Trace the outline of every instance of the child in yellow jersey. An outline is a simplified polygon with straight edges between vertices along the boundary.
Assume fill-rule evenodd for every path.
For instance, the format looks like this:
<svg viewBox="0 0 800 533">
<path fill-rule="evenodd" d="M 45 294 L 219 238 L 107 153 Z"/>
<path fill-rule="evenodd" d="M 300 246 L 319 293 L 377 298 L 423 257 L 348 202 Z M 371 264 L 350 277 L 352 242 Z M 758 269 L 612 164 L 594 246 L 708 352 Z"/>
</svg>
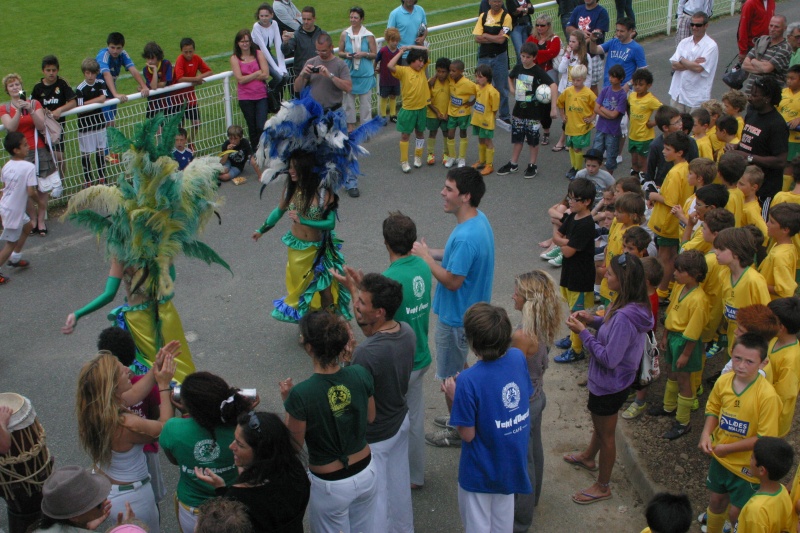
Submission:
<svg viewBox="0 0 800 533">
<path fill-rule="evenodd" d="M 587 68 L 581 64 L 572 69 L 573 85 L 559 95 L 557 105 L 562 119 L 565 123 L 566 145 L 569 149 L 571 165 L 571 169 L 566 176 L 571 179 L 584 167 L 584 162 L 582 152 L 591 146 L 591 132 L 594 128 L 596 95 L 585 84 L 588 73 Z"/>
<path fill-rule="evenodd" d="M 496 115 L 499 108 L 500 94 L 492 85 L 492 70 L 488 64 L 481 64 L 476 67 L 475 76 L 478 87 L 471 122 L 473 129 L 473 134 L 479 138 L 479 160 L 472 167 L 480 170 L 482 175 L 486 176 L 494 172 L 493 164 L 494 160 L 494 145 L 493 141 Z"/>
<path fill-rule="evenodd" d="M 800 153 L 800 65 L 792 65 L 789 69 L 786 75 L 786 87 L 782 91 L 782 98 L 778 108 L 779 111 L 786 122 L 789 129 L 789 145 L 787 161 L 788 162 L 784 174 L 785 176 L 791 176 L 791 163 Z M 791 181 L 784 179 L 784 191 L 789 189 Z"/>
<path fill-rule="evenodd" d="M 729 194 L 729 200 L 726 208 L 734 214 L 737 228 L 742 226 L 744 204 L 744 196 L 738 186 L 739 179 L 742 177 L 747 166 L 746 160 L 740 154 L 733 152 L 726 152 L 718 160 L 718 181 L 727 187 Z"/>
<path fill-rule="evenodd" d="M 715 161 L 719 162 L 721 157 L 725 152 L 723 147 L 727 144 L 737 145 L 741 142 L 741 138 L 737 135 L 738 127 L 738 123 L 735 118 L 728 115 L 722 115 L 717 121 L 715 134 L 722 148 L 715 151 Z"/>
<path fill-rule="evenodd" d="M 757 245 L 751 233 L 746 228 L 729 228 L 720 232 L 714 240 L 714 249 L 719 264 L 728 267 L 730 275 L 721 277 L 721 292 L 723 304 L 723 315 L 727 320 L 727 336 L 729 340 L 734 338 L 737 325 L 736 318 L 738 309 L 755 304 L 767 305 L 770 299 L 766 283 L 762 275 L 756 270 L 750 267 L 753 263 L 757 249 Z"/>
<path fill-rule="evenodd" d="M 655 233 L 658 247 L 658 257 L 665 269 L 665 277 L 658 289 L 659 296 L 662 300 L 666 299 L 669 293 L 667 289 L 672 278 L 674 269 L 673 264 L 676 256 L 681 234 L 678 219 L 670 213 L 673 207 L 682 205 L 693 192 L 688 183 L 688 164 L 684 158 L 689 149 L 690 143 L 688 136 L 682 132 L 674 132 L 668 134 L 664 139 L 664 147 L 663 152 L 665 160 L 674 164 L 667 174 L 658 193 L 648 193 L 647 199 L 653 202 L 654 206 L 647 226 Z"/>
<path fill-rule="evenodd" d="M 711 141 L 707 134 L 710 124 L 710 114 L 705 110 L 701 108 L 692 112 L 691 115 L 694 121 L 692 132 L 697 144 L 699 157 L 706 158 L 712 160 L 714 159 L 714 151 L 712 147 Z"/>
<path fill-rule="evenodd" d="M 757 195 L 757 191 L 763 186 L 764 178 L 764 173 L 757 165 L 748 165 L 744 173 L 737 183 L 737 187 L 742 194 L 743 198 L 742 226 L 753 225 L 759 229 L 764 237 L 763 243 L 766 244 L 767 240 L 767 228 L 761 210 Z"/>
<path fill-rule="evenodd" d="M 705 188 L 711 185 L 717 173 L 716 163 L 709 159 L 698 157 L 689 163 L 687 181 L 690 187 L 697 191 L 686 200 L 682 207 L 677 205 L 672 208 L 671 213 L 677 218 L 682 229 L 682 234 L 680 238 L 680 251 L 691 249 L 699 249 L 704 253 L 710 250 L 710 246 L 703 241 L 700 228 L 703 218 L 702 213 L 712 207 L 723 207 L 727 202 L 729 196 L 726 189 L 721 185 L 711 188 Z M 707 198 L 700 199 L 698 194 L 702 189 Z M 724 195 L 724 201 L 723 205 L 717 204 Z"/>
<path fill-rule="evenodd" d="M 736 529 L 736 533 L 772 533 L 795 532 L 797 524 L 792 524 L 792 500 L 787 491 L 780 481 L 790 470 L 793 462 L 794 454 L 792 446 L 782 439 L 773 437 L 764 437 L 757 440 L 754 446 L 750 461 L 750 471 L 759 479 L 760 487 L 741 510 Z"/>
<path fill-rule="evenodd" d="M 675 262 L 675 283 L 667 310 L 664 333 L 659 342 L 659 348 L 665 356 L 667 363 L 671 365 L 664 393 L 663 406 L 654 406 L 648 413 L 654 415 L 675 416 L 675 422 L 670 430 L 662 436 L 669 440 L 674 440 L 690 432 L 690 416 L 696 393 L 691 384 L 691 372 L 701 371 L 704 352 L 701 334 L 708 320 L 710 308 L 709 301 L 700 284 L 707 276 L 707 265 L 703 254 L 696 250 L 689 250 L 679 255 Z"/>
<path fill-rule="evenodd" d="M 791 428 L 793 420 L 798 393 L 800 389 L 800 346 L 797 335 L 800 330 L 800 298 L 794 297 L 774 299 L 767 307 L 773 312 L 780 322 L 780 327 L 777 337 L 770 341 L 768 355 L 772 372 L 773 386 L 783 403 L 779 424 L 778 436 L 785 437 Z"/>
<path fill-rule="evenodd" d="M 631 155 L 632 169 L 637 172 L 645 171 L 650 145 L 655 136 L 653 114 L 661 106 L 661 102 L 649 91 L 653 83 L 653 75 L 649 70 L 642 68 L 635 71 L 631 80 L 633 90 L 628 94 L 629 138 L 629 151 Z"/>
<path fill-rule="evenodd" d="M 759 272 L 764 276 L 770 296 L 773 300 L 779 298 L 793 296 L 798 286 L 796 279 L 796 274 L 798 266 L 798 256 L 791 239 L 800 232 L 800 204 L 783 203 L 774 206 L 770 209 L 768 222 L 766 224 L 768 237 L 774 242 L 766 258 L 759 267 Z"/>
<path fill-rule="evenodd" d="M 782 203 L 800 204 L 800 159 L 796 159 L 791 166 L 794 182 L 794 189 L 789 191 L 781 192 L 777 193 L 771 202 L 771 206 L 775 206 Z M 800 232 L 792 237 L 792 241 L 794 245 L 800 263 Z M 795 278 L 800 285 L 800 264 L 798 264 L 798 269 Z"/>
<path fill-rule="evenodd" d="M 692 519 L 692 507 L 689 499 L 685 494 L 675 495 L 664 492 L 655 495 L 646 506 L 645 515 L 648 526 L 640 533 L 687 533 L 691 527 Z"/>
<path fill-rule="evenodd" d="M 639 225 L 644 221 L 645 203 L 643 198 L 640 194 L 632 193 L 624 193 L 614 200 L 615 218 L 609 231 L 608 242 L 605 251 L 603 266 L 597 267 L 597 274 L 602 277 L 599 289 L 602 304 L 607 306 L 616 299 L 616 292 L 609 289 L 605 273 L 612 260 L 624 252 L 624 236 L 628 229 Z M 645 244 L 642 251 L 646 251 L 647 244 Z M 641 253 L 636 253 L 637 257 L 642 257 Z"/>
<path fill-rule="evenodd" d="M 450 85 L 449 70 L 451 62 L 449 58 L 439 58 L 436 62 L 436 75 L 429 79 L 430 96 L 431 100 L 427 112 L 427 128 L 429 132 L 427 144 L 427 165 L 434 165 L 436 161 L 435 156 L 435 147 L 438 130 L 442 131 L 444 143 L 442 161 L 444 162 L 447 153 L 448 115 L 448 110 L 450 95 Z"/>
<path fill-rule="evenodd" d="M 742 138 L 741 137 L 744 125 L 744 119 L 742 115 L 748 103 L 747 97 L 741 90 L 732 89 L 723 94 L 721 98 L 723 110 L 725 114 L 731 116 L 737 120 L 737 126 L 736 137 Z M 719 130 L 719 125 L 717 120 L 717 133 Z"/>
<path fill-rule="evenodd" d="M 709 396 L 705 412 L 705 423 L 699 444 L 700 450 L 712 457 L 705 485 L 711 492 L 707 514 L 707 533 L 721 533 L 726 517 L 726 507 L 731 524 L 736 524 L 740 511 L 754 494 L 753 484 L 758 484 L 759 480 L 750 469 L 750 453 L 759 438 L 777 435 L 779 413 L 781 409 L 781 402 L 771 385 L 757 371 L 765 364 L 768 346 L 763 337 L 747 332 L 736 339 L 732 351 L 733 371 L 722 375 L 716 382 Z"/>
<path fill-rule="evenodd" d="M 404 173 L 410 172 L 411 168 L 408 161 L 408 154 L 410 134 L 414 131 L 416 139 L 414 163 L 414 168 L 420 168 L 422 164 L 422 153 L 424 145 L 424 131 L 426 124 L 426 110 L 430 100 L 430 92 L 428 86 L 428 82 L 424 69 L 428 62 L 427 49 L 423 46 L 412 45 L 400 47 L 400 53 L 396 54 L 388 64 L 388 68 L 394 77 L 400 80 L 401 88 L 402 108 L 398 114 L 397 129 L 401 134 L 400 147 L 400 156 L 401 168 Z M 398 60 L 408 51 L 407 61 L 409 66 L 398 66 Z"/>
<path fill-rule="evenodd" d="M 716 122 L 724 113 L 724 109 L 722 103 L 715 99 L 711 99 L 701 104 L 701 108 L 709 112 L 710 116 L 710 127 L 707 133 L 711 141 L 713 149 L 715 153 L 724 148 L 724 144 L 717 136 L 717 129 Z"/>
<path fill-rule="evenodd" d="M 477 91 L 477 85 L 463 75 L 465 66 L 461 60 L 453 60 L 450 66 L 450 99 L 448 107 L 448 131 L 447 148 L 448 156 L 445 162 L 445 167 L 450 168 L 457 162 L 457 167 L 464 167 L 468 142 L 467 135 L 469 125 L 471 108 L 474 104 Z M 455 140 L 456 129 L 460 129 L 460 140 L 458 152 L 456 155 Z"/>
</svg>

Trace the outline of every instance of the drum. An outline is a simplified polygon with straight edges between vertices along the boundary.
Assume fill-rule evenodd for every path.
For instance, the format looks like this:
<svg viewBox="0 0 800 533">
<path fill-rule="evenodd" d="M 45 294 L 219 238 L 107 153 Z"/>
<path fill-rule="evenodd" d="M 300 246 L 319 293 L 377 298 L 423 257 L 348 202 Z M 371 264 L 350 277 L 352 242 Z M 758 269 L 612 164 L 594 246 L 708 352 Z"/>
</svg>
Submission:
<svg viewBox="0 0 800 533">
<path fill-rule="evenodd" d="M 11 407 L 12 413 L 8 428 L 11 435 L 11 448 L 7 454 L 0 456 L 0 494 L 7 503 L 9 524 L 11 533 L 24 532 L 28 526 L 39 518 L 42 495 L 42 486 L 52 472 L 53 460 L 47 448 L 45 431 L 37 419 L 32 404 L 27 398 L 15 393 L 0 393 L 0 406 Z"/>
</svg>

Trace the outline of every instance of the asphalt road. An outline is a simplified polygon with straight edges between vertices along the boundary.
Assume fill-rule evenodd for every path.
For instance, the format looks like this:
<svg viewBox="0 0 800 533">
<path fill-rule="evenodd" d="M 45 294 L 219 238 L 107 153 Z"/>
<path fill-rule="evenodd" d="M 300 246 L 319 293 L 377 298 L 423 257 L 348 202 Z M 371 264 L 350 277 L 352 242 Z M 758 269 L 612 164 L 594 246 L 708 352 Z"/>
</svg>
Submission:
<svg viewBox="0 0 800 533">
<path fill-rule="evenodd" d="M 269 318 L 272 299 L 283 295 L 286 252 L 278 237 L 289 227 L 287 220 L 256 244 L 249 237 L 277 202 L 281 185 L 271 185 L 259 201 L 259 185 L 250 173 L 246 185 L 223 185 L 222 225 L 210 224 L 203 239 L 230 263 L 234 274 L 187 259 L 178 260 L 175 304 L 181 315 L 197 368 L 221 374 L 234 386 L 257 388 L 262 398 L 261 408 L 282 412 L 277 381 L 290 376 L 297 382 L 311 374 L 311 363 L 297 344 L 297 328 Z M 14 391 L 30 398 L 47 433 L 47 443 L 58 465 L 91 465 L 78 444 L 74 402 L 76 379 L 81 364 L 93 356 L 97 333 L 106 326 L 105 309 L 82 319 L 74 334 L 64 337 L 59 330 L 67 314 L 102 292 L 108 270 L 101 248 L 91 236 L 71 224 L 51 220 L 48 238 L 30 237 L 24 255 L 34 266 L 19 274 L 6 267 L 13 280 L 0 289 L 0 391 Z M 591 426 L 585 408 L 586 392 L 574 384 L 586 364 L 577 368 L 549 367 L 545 388 L 549 401 L 543 417 L 546 466 L 544 489 L 533 528 L 546 531 L 593 529 L 624 532 L 640 531 L 645 526 L 640 503 L 618 464 L 613 477 L 614 499 L 579 508 L 568 499 L 570 494 L 593 483 L 589 473 L 563 464 L 560 456 L 587 443 Z M 348 263 L 367 271 L 381 271 L 389 264 L 381 234 L 381 223 L 389 211 L 400 209 L 416 221 L 419 233 L 431 246 L 442 247 L 455 224 L 454 217 L 444 213 L 440 193 L 446 172 L 440 164 L 402 175 L 398 160 L 398 134 L 388 127 L 367 145 L 372 155 L 362 160 L 361 199 L 342 196 L 337 231 L 345 242 L 344 251 Z M 539 176 L 526 181 L 521 174 L 487 176 L 487 194 L 480 205 L 493 225 L 496 242 L 496 263 L 492 303 L 505 306 L 517 322 L 511 300 L 514 276 L 535 268 L 551 268 L 538 258 L 537 242 L 550 232 L 545 210 L 565 196 L 567 183 L 563 175 L 569 165 L 567 154 L 550 152 L 555 139 L 539 153 Z M 457 504 L 458 449 L 428 448 L 426 486 L 413 494 L 416 530 L 444 533 L 462 531 Z M 644 42 L 646 55 L 656 80 L 653 90 L 658 98 L 668 103 L 669 57 L 676 46 L 673 35 Z M 734 52 L 737 17 L 711 23 L 709 32 L 722 48 L 717 79 Z M 427 419 L 447 411 L 431 372 L 426 377 Z M 497 131 L 496 168 L 505 163 L 510 155 L 510 133 Z M 171 503 L 164 503 L 163 530 L 178 531 Z M 800 20 L 800 3 L 780 3 L 778 11 L 789 15 L 789 20 Z M 177 469 L 163 461 L 167 485 L 176 486 Z M 468 164 L 477 159 L 477 140 L 470 137 Z M 3 506 L 0 502 L 0 528 L 8 527 Z M 713 94 L 717 97 L 726 89 L 720 80 Z M 629 168 L 628 154 L 617 175 Z"/>
</svg>

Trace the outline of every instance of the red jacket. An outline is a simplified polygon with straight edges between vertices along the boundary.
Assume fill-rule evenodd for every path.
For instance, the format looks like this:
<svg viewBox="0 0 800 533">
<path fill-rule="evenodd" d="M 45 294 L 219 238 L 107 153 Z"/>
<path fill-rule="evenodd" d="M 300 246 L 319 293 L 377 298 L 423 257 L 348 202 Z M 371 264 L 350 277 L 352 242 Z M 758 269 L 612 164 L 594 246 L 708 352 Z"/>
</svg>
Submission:
<svg viewBox="0 0 800 533">
<path fill-rule="evenodd" d="M 747 0 L 743 5 L 741 13 L 737 39 L 738 48 L 740 55 L 745 55 L 754 45 L 754 40 L 759 37 L 768 34 L 769 21 L 774 16 L 775 10 L 775 0 L 767 0 L 767 6 L 765 10 L 763 0 Z"/>
</svg>

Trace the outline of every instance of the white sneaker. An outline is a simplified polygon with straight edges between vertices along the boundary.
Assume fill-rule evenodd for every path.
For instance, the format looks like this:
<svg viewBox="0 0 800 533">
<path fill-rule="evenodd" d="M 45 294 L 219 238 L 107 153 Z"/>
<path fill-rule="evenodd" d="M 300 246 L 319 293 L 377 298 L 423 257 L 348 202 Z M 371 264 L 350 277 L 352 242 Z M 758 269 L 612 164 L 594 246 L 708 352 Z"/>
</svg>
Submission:
<svg viewBox="0 0 800 533">
<path fill-rule="evenodd" d="M 455 162 L 455 159 L 453 158 L 448 157 L 445 159 L 444 166 L 447 168 L 451 168 Z"/>
<path fill-rule="evenodd" d="M 414 161 L 414 167 L 417 168 L 421 168 L 423 164 L 422 157 L 415 156 Z"/>
<path fill-rule="evenodd" d="M 623 160 L 623 159 L 622 155 L 618 155 L 616 158 L 616 160 L 617 164 L 621 164 Z"/>
<path fill-rule="evenodd" d="M 457 160 L 457 164 L 458 168 L 461 168 L 466 166 L 466 162 L 464 158 L 460 158 Z"/>
<path fill-rule="evenodd" d="M 404 173 L 410 173 L 411 169 L 411 168 L 408 162 L 406 161 L 405 161 L 401 163 L 401 168 Z"/>
</svg>

